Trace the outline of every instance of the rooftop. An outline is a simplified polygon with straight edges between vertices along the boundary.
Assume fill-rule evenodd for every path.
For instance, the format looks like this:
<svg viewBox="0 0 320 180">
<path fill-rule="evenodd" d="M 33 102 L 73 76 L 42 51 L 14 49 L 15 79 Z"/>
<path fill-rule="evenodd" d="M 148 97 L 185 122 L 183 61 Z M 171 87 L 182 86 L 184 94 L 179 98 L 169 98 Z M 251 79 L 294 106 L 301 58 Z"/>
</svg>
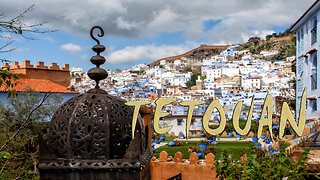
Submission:
<svg viewBox="0 0 320 180">
<path fill-rule="evenodd" d="M 79 93 L 76 91 L 69 91 L 67 87 L 57 84 L 49 80 L 33 79 L 19 79 L 15 82 L 17 82 L 16 86 L 14 86 L 14 89 L 19 92 L 24 91 L 28 88 L 30 88 L 35 91 L 38 92 L 43 92 L 62 93 Z M 0 92 L 6 92 L 7 90 L 5 85 L 3 84 L 0 88 Z"/>
</svg>

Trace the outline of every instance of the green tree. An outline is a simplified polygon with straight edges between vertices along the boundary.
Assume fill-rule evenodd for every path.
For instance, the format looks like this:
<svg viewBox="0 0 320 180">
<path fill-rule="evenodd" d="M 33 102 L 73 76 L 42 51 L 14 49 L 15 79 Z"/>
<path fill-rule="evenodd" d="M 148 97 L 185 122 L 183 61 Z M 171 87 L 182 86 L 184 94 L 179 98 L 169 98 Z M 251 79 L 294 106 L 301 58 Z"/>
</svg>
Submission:
<svg viewBox="0 0 320 180">
<path fill-rule="evenodd" d="M 194 86 L 193 82 L 191 81 L 187 81 L 186 84 L 187 88 L 189 88 L 189 89 L 193 86 Z"/>
<path fill-rule="evenodd" d="M 9 97 L 7 104 L 0 103 L 0 141 L 1 145 L 0 154 L 0 165 L 2 169 L 0 173 L 0 177 L 4 179 L 13 179 L 17 178 L 28 179 L 33 179 L 36 175 L 34 165 L 36 158 L 38 148 L 37 143 L 37 134 L 47 134 L 49 119 L 61 104 L 63 97 L 59 94 L 40 94 L 31 90 L 27 90 L 26 92 L 21 92 L 18 97 Z"/>
<path fill-rule="evenodd" d="M 248 39 L 248 43 L 254 43 L 254 45 L 257 45 L 261 40 L 262 39 L 256 36 L 255 37 L 251 37 Z"/>
<path fill-rule="evenodd" d="M 272 35 L 266 35 L 266 40 L 270 40 L 272 37 Z"/>
<path fill-rule="evenodd" d="M 196 85 L 196 81 L 198 78 L 199 75 L 200 77 L 203 81 L 206 77 L 207 76 L 202 76 L 201 73 L 193 73 L 190 80 L 186 82 L 186 86 L 190 89 L 192 86 Z"/>
</svg>

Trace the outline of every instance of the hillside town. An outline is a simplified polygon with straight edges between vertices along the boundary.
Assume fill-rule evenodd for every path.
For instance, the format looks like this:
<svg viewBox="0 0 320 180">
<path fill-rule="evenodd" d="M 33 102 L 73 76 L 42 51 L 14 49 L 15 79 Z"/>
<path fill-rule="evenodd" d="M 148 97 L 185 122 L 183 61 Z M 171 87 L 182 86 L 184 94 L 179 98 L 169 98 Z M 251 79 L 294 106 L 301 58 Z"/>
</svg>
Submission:
<svg viewBox="0 0 320 180">
<path fill-rule="evenodd" d="M 83 24 L 83 30 L 73 24 L 80 20 L 84 23 L 83 17 L 75 18 L 71 16 L 70 29 L 51 37 L 40 37 L 52 44 L 50 51 L 42 51 L 47 44 L 37 44 L 37 53 L 45 56 L 30 56 L 28 52 L 32 47 L 32 43 L 28 44 L 29 49 L 11 49 L 11 37 L 2 36 L 2 29 L 10 35 L 28 39 L 28 33 L 45 34 L 57 31 L 45 25 L 43 31 L 42 23 L 31 25 L 22 24 L 22 18 L 34 8 L 34 4 L 10 21 L 0 21 L 0 38 L 9 41 L 0 48 L 0 54 L 21 51 L 23 59 L 16 57 L 9 60 L 3 59 L 0 74 L 0 179 L 138 179 L 171 180 L 180 179 L 320 179 L 320 80 L 320 69 L 318 61 L 319 37 L 320 0 L 316 1 L 293 22 L 280 12 L 274 18 L 288 19 L 280 27 L 273 25 L 261 32 L 248 25 L 246 34 L 234 26 L 237 32 L 227 37 L 223 35 L 225 19 L 217 20 L 214 14 L 207 13 L 196 18 L 200 29 L 205 36 L 188 43 L 185 34 L 157 26 L 164 18 L 166 22 L 173 13 L 163 8 L 165 15 L 152 10 L 152 14 L 160 18 L 147 27 L 144 22 L 148 13 L 142 11 L 137 13 L 143 17 L 143 22 L 130 15 L 134 21 L 116 14 L 114 24 L 102 21 L 102 25 Z M 140 32 L 144 35 L 127 34 L 126 30 L 132 31 L 139 26 L 159 30 L 151 33 L 153 37 L 142 40 L 151 30 Z M 280 7 L 290 6 L 291 1 L 282 2 L 272 1 Z M 178 6 L 177 2 L 165 2 L 171 8 Z M 227 12 L 223 12 L 228 22 L 234 23 Z M 262 8 L 273 3 L 260 1 Z M 89 59 L 88 52 L 90 45 L 94 54 Z M 146 2 L 132 6 L 135 11 Z M 123 3 L 123 13 L 131 9 Z M 97 6 L 95 10 L 100 16 L 104 15 Z M 77 36 L 81 31 L 86 32 L 86 37 Z M 65 5 L 62 1 L 57 3 L 62 10 Z M 292 6 L 298 7 L 304 3 L 294 2 Z M 249 2 L 242 2 L 247 6 L 256 4 Z M 84 2 L 85 8 L 90 9 L 88 2 Z M 48 15 L 45 11 L 34 15 Z M 268 23 L 257 16 L 259 22 Z M 1 20 L 8 11 L 0 14 Z M 104 8 L 111 4 L 100 4 Z M 237 15 L 241 18 L 242 8 Z M 102 20 L 95 21 L 89 18 L 94 24 Z M 153 2 L 152 9 L 158 5 Z M 290 12 L 288 16 L 298 14 Z M 212 34 L 216 39 L 209 39 Z M 88 12 L 82 8 L 80 12 Z M 206 19 L 209 14 L 211 19 Z"/>
<path fill-rule="evenodd" d="M 160 97 L 174 97 L 184 101 L 201 100 L 207 102 L 195 109 L 193 115 L 203 115 L 206 108 L 213 99 L 217 99 L 225 109 L 227 119 L 231 120 L 233 110 L 236 104 L 241 100 L 245 107 L 249 107 L 254 96 L 254 107 L 253 120 L 259 119 L 265 97 L 268 93 L 275 99 L 280 96 L 289 102 L 295 98 L 295 92 L 294 87 L 295 81 L 295 73 L 293 67 L 295 63 L 295 56 L 286 57 L 282 60 L 271 61 L 270 57 L 280 53 L 277 51 L 262 51 L 258 54 L 253 54 L 247 49 L 243 50 L 239 50 L 239 45 L 225 46 L 214 46 L 202 45 L 182 55 L 173 57 L 166 58 L 155 61 L 150 64 L 138 64 L 129 69 L 108 71 L 109 77 L 101 83 L 101 88 L 107 90 L 110 95 L 116 96 L 120 96 L 130 101 L 135 100 L 149 100 L 153 101 Z M 170 113 L 169 117 L 164 118 L 162 122 L 165 125 L 178 125 L 170 131 L 178 134 L 185 126 L 188 107 L 172 105 L 168 105 L 165 110 Z M 73 67 L 70 72 L 72 77 L 71 82 L 71 86 L 77 91 L 82 93 L 92 88 L 95 84 L 80 67 Z M 192 124 L 192 129 L 195 133 L 201 130 L 202 126 L 200 119 L 196 119 Z M 219 112 L 212 113 L 212 119 L 219 121 Z M 240 118 L 246 119 L 247 117 L 245 112 Z"/>
</svg>

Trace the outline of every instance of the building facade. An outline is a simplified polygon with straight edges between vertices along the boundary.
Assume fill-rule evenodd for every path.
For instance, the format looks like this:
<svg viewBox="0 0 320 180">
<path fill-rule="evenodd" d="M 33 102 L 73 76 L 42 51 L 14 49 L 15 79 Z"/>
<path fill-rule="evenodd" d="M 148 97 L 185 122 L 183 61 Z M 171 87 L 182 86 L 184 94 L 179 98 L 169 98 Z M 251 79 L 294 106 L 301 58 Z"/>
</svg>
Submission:
<svg viewBox="0 0 320 180">
<path fill-rule="evenodd" d="M 306 88 L 307 96 L 307 111 L 306 116 L 307 120 L 317 120 L 320 116 L 320 111 L 319 107 L 320 103 L 320 82 L 319 84 L 320 76 L 320 69 L 318 61 L 320 46 L 319 32 L 320 6 L 320 2 L 316 1 L 291 27 L 291 31 L 296 31 L 296 63 L 296 104 L 297 104 L 296 109 L 297 114 L 296 117 L 298 117 L 300 107 L 301 97 L 304 89 Z"/>
</svg>

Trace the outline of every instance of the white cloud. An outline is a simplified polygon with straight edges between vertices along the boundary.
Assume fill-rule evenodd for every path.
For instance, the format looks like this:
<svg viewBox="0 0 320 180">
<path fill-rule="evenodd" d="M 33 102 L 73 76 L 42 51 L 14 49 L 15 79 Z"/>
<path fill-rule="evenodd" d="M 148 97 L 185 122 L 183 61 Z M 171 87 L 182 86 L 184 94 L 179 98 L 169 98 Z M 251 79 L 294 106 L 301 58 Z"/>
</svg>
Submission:
<svg viewBox="0 0 320 180">
<path fill-rule="evenodd" d="M 68 52 L 73 53 L 79 52 L 82 51 L 82 47 L 78 45 L 71 43 L 67 43 L 69 44 L 64 44 L 60 46 L 60 50 L 61 49 Z"/>
<path fill-rule="evenodd" d="M 30 51 L 30 48 L 19 48 L 21 47 L 17 48 L 16 47 L 15 51 L 21 53 L 26 51 Z"/>
<path fill-rule="evenodd" d="M 140 24 L 141 23 L 134 22 L 130 22 L 126 20 L 125 21 L 122 17 L 118 17 L 115 22 L 116 22 L 116 23 L 118 27 L 118 28 L 122 29 L 129 30 L 136 28 L 138 28 Z"/>
<path fill-rule="evenodd" d="M 223 36 L 229 38 L 235 42 L 242 41 L 242 34 L 249 34 L 255 31 L 269 31 L 276 26 L 291 26 L 315 0 L 285 0 L 281 1 L 275 0 L 230 0 L 226 1 L 216 0 L 160 0 L 156 1 L 144 0 L 85 0 L 81 1 L 75 0 L 45 0 L 41 1 L 35 0 L 31 0 L 27 2 L 36 5 L 35 9 L 31 12 L 25 18 L 27 22 L 49 22 L 49 25 L 55 29 L 66 30 L 70 32 L 84 34 L 87 36 L 88 32 L 93 25 L 101 25 L 104 29 L 106 35 L 128 37 L 136 38 L 159 32 L 184 32 L 186 36 L 191 40 L 197 38 L 207 38 L 213 42 L 220 42 Z M 25 1 L 17 0 L 9 0 L 11 1 L 0 0 L 2 10 L 6 17 L 12 17 L 23 11 L 26 7 Z M 208 19 L 221 20 L 217 27 L 213 27 L 208 33 L 203 32 L 203 22 Z M 224 31 L 219 33 L 218 29 Z"/>
<path fill-rule="evenodd" d="M 186 45 L 164 45 L 158 46 L 151 44 L 153 45 L 137 46 L 133 46 L 127 47 L 123 49 L 114 51 L 110 53 L 107 57 L 108 64 L 109 63 L 113 64 L 117 64 L 134 63 L 135 61 L 144 60 L 149 60 L 150 62 L 161 58 L 182 54 L 190 50 L 191 49 L 196 47 L 195 44 L 189 43 L 184 44 Z"/>
</svg>

